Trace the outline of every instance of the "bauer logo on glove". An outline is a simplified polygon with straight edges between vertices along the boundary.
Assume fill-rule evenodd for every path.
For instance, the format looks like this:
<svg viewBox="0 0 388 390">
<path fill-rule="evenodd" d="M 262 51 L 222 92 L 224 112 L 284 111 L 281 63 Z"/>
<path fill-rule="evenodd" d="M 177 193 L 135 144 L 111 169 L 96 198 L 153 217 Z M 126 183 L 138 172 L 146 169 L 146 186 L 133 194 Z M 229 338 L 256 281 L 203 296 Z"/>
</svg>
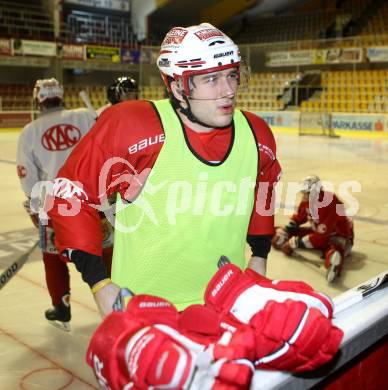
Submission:
<svg viewBox="0 0 388 390">
<path fill-rule="evenodd" d="M 107 316 L 94 333 L 87 352 L 87 362 L 93 368 L 99 385 L 104 389 L 121 390 L 125 388 L 137 390 L 154 388 L 202 390 L 209 389 L 248 389 L 254 369 L 250 360 L 253 356 L 253 333 L 237 332 L 235 337 L 225 333 L 221 336 L 222 342 L 218 343 L 218 338 L 206 337 L 198 333 L 192 338 L 193 330 L 187 331 L 181 327 L 177 310 L 170 302 L 154 296 L 140 295 L 130 299 L 126 311 L 114 312 Z"/>
</svg>

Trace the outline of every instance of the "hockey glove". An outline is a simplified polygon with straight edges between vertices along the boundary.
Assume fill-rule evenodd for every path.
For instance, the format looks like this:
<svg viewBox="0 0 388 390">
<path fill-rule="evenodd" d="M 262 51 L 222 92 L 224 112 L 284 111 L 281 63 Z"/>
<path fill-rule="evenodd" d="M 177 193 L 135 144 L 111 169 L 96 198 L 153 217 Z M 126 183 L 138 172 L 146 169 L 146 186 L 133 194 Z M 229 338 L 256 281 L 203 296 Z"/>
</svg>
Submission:
<svg viewBox="0 0 388 390">
<path fill-rule="evenodd" d="M 97 380 L 103 389 L 109 388 L 113 390 L 126 388 L 137 389 L 162 388 L 167 389 L 190 389 L 195 390 L 210 389 L 231 390 L 248 388 L 253 372 L 253 365 L 245 359 L 233 360 L 220 356 L 215 358 L 217 348 L 205 339 L 203 343 L 199 342 L 199 335 L 195 341 L 184 335 L 178 326 L 178 313 L 172 303 L 160 298 L 143 295 L 133 297 L 129 302 L 126 312 L 114 312 L 108 316 L 96 330 L 89 345 L 87 356 L 87 363 L 93 367 Z"/>
<path fill-rule="evenodd" d="M 309 289 L 306 284 L 297 282 L 279 282 L 280 288 L 276 288 L 277 284 L 263 277 L 257 277 L 249 272 L 243 273 L 239 268 L 232 264 L 227 264 L 218 271 L 209 283 L 205 295 L 205 304 L 221 314 L 220 326 L 225 329 L 239 329 L 242 323 L 248 325 L 254 330 L 256 343 L 255 356 L 255 363 L 256 367 L 297 372 L 314 369 L 329 361 L 337 353 L 343 334 L 341 330 L 332 325 L 330 318 L 332 314 L 332 306 L 330 300 L 326 297 Z M 292 291 L 286 290 L 287 286 Z"/>
<path fill-rule="evenodd" d="M 272 238 L 271 242 L 273 247 L 276 249 L 280 250 L 281 248 L 287 240 L 288 240 L 289 236 L 288 232 L 283 228 L 277 228 L 273 237 Z"/>
</svg>

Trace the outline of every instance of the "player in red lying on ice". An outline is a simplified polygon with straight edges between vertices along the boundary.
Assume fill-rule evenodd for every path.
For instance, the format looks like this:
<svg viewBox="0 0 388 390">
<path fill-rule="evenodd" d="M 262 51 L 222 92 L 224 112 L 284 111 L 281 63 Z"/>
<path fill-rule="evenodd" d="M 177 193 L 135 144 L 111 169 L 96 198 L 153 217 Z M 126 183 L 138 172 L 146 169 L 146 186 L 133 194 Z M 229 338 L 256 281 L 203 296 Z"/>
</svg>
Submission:
<svg viewBox="0 0 388 390">
<path fill-rule="evenodd" d="M 344 204 L 336 195 L 324 190 L 320 178 L 314 174 L 305 178 L 301 183 L 302 201 L 288 223 L 282 228 L 278 228 L 272 240 L 274 248 L 282 250 L 286 255 L 290 255 L 299 248 L 310 249 L 317 249 L 322 251 L 325 261 L 325 268 L 327 269 L 326 278 L 329 283 L 333 282 L 337 276 L 339 276 L 343 268 L 345 258 L 350 255 L 353 244 L 354 235 L 352 219 L 346 215 Z"/>
</svg>

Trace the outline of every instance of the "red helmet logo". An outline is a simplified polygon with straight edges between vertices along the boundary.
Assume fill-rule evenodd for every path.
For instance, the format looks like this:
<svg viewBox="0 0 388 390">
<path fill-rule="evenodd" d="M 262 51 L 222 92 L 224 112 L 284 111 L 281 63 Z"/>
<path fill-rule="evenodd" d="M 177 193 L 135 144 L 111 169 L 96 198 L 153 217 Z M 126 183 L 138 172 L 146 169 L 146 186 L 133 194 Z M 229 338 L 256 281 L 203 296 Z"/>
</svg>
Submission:
<svg viewBox="0 0 388 390">
<path fill-rule="evenodd" d="M 60 124 L 50 127 L 42 136 L 41 142 L 44 148 L 50 151 L 62 151 L 70 148 L 77 144 L 81 137 L 81 131 L 76 127 L 72 125 L 68 124 Z"/>
</svg>

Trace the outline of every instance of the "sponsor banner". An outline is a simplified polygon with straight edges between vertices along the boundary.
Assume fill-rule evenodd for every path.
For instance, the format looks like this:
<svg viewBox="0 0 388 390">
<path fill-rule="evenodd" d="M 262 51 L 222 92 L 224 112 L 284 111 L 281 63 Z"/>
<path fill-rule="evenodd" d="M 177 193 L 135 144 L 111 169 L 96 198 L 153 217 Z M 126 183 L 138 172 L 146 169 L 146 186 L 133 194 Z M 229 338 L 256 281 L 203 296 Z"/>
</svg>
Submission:
<svg viewBox="0 0 388 390">
<path fill-rule="evenodd" d="M 347 114 L 333 113 L 331 121 L 333 129 L 336 130 L 345 130 L 368 131 L 388 131 L 387 126 L 387 115 L 381 114 Z"/>
<path fill-rule="evenodd" d="M 139 50 L 135 50 L 123 49 L 122 47 L 120 55 L 122 64 L 123 63 L 134 64 L 138 64 L 140 61 L 140 52 Z"/>
<path fill-rule="evenodd" d="M 380 114 L 361 114 L 333 113 L 331 116 L 331 123 L 334 130 L 344 130 L 367 131 L 388 131 L 388 115 Z M 300 114 L 299 112 L 291 111 L 283 111 L 279 112 L 275 111 L 256 111 L 255 113 L 263 119 L 271 127 L 290 128 L 299 129 Z M 313 113 L 309 113 L 309 117 L 313 118 Z"/>
<path fill-rule="evenodd" d="M 371 47 L 367 48 L 367 58 L 368 58 L 370 62 L 388 62 L 388 46 L 380 46 L 376 47 Z"/>
<path fill-rule="evenodd" d="M 85 47 L 86 46 L 82 45 L 64 44 L 61 48 L 61 55 L 62 59 L 77 60 L 86 60 Z"/>
<path fill-rule="evenodd" d="M 116 63 L 120 63 L 120 48 L 118 47 L 99 46 L 95 45 L 87 45 L 86 48 L 86 56 L 87 60 L 92 60 L 107 61 Z"/>
<path fill-rule="evenodd" d="M 0 128 L 14 128 L 23 127 L 27 124 L 33 119 L 31 113 L 32 112 L 0 112 Z"/>
<path fill-rule="evenodd" d="M 254 112 L 259 116 L 271 127 L 273 126 L 277 127 L 296 128 L 299 126 L 299 112 L 289 111 L 290 112 L 284 111 L 281 112 L 277 111 L 263 111 L 261 112 Z"/>
<path fill-rule="evenodd" d="M 349 63 L 358 63 L 363 61 L 363 52 L 361 48 L 339 48 L 337 49 L 329 49 L 307 50 L 286 51 L 272 52 L 267 53 L 266 65 L 275 67 L 276 66 L 311 65 Z"/>
<path fill-rule="evenodd" d="M 265 55 L 267 55 L 266 66 L 278 66 L 301 65 L 308 65 L 313 64 L 313 50 L 302 50 L 298 51 L 288 51 L 270 52 Z"/>
<path fill-rule="evenodd" d="M 320 64 L 324 64 L 326 61 L 327 54 L 327 50 L 323 49 L 318 49 L 320 50 L 313 50 L 312 57 L 312 62 L 317 65 Z"/>
<path fill-rule="evenodd" d="M 11 55 L 13 54 L 13 50 L 12 41 L 9 39 L 0 39 L 0 55 Z"/>
<path fill-rule="evenodd" d="M 32 40 L 27 40 L 13 39 L 13 48 L 14 54 L 21 55 L 45 56 L 54 57 L 57 55 L 57 44 L 53 42 L 42 41 Z"/>
<path fill-rule="evenodd" d="M 121 11 L 125 12 L 129 12 L 130 11 L 130 7 L 129 0 L 64 0 L 65 3 L 70 3 L 79 5 L 84 6 L 96 8 L 102 8 Z"/>
<path fill-rule="evenodd" d="M 346 63 L 359 63 L 363 61 L 363 49 L 355 47 L 353 48 L 335 48 L 326 50 L 326 54 L 325 63 L 329 64 Z"/>
</svg>

